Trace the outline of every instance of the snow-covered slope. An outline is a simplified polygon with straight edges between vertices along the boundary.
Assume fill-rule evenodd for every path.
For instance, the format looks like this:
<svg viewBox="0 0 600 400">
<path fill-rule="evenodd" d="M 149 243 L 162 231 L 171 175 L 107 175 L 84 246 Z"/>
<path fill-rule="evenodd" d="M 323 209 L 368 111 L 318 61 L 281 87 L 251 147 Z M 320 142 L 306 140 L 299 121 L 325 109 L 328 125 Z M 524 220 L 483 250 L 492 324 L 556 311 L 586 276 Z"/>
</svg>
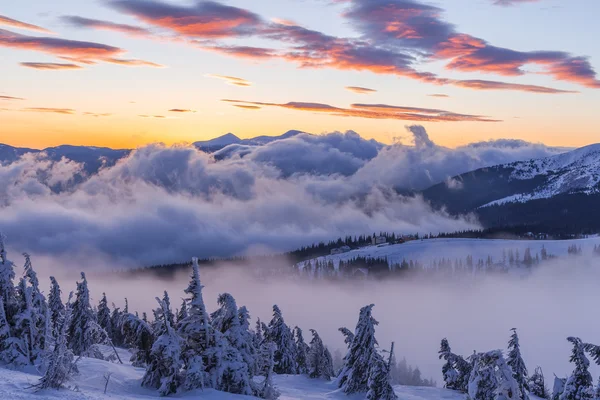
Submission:
<svg viewBox="0 0 600 400">
<path fill-rule="evenodd" d="M 212 152 L 218 151 L 226 147 L 231 145 L 254 146 L 262 146 L 277 140 L 290 138 L 304 132 L 296 130 L 291 130 L 281 135 L 275 136 L 259 136 L 252 138 L 242 139 L 231 133 L 206 141 L 198 141 L 193 143 L 194 146 L 203 151 Z"/>
<path fill-rule="evenodd" d="M 548 198 L 562 194 L 580 193 L 591 194 L 600 193 L 600 144 L 595 144 L 551 157 L 507 164 L 503 167 L 514 169 L 508 179 L 515 180 L 529 180 L 542 177 L 542 183 L 528 191 L 501 198 L 486 204 L 482 207 L 498 204 L 503 204 L 509 202 L 524 202 L 536 199 Z"/>
<path fill-rule="evenodd" d="M 37 392 L 31 386 L 36 384 L 40 376 L 35 371 L 25 372 L 6 369 L 0 366 L 0 399 L 21 400 L 29 400 L 33 398 L 40 400 L 63 400 L 86 399 L 92 400 L 112 398 L 126 400 L 155 399 L 159 398 L 158 391 L 141 387 L 141 382 L 144 372 L 144 368 L 135 368 L 128 364 L 123 365 L 89 358 L 81 358 L 78 364 L 79 372 L 69 384 L 70 389 L 53 390 L 49 389 Z M 281 393 L 280 400 L 325 400 L 363 400 L 366 396 L 362 394 L 348 396 L 339 390 L 334 382 L 329 382 L 296 375 L 276 375 L 275 384 Z M 395 390 L 401 400 L 463 400 L 465 395 L 450 390 L 434 388 L 395 386 Z M 198 390 L 171 396 L 173 398 L 217 400 L 255 400 L 255 397 L 231 394 L 208 389 L 202 391 Z M 104 394 L 105 374 L 111 374 L 106 394 Z M 125 351 L 122 356 L 126 359 Z"/>
</svg>

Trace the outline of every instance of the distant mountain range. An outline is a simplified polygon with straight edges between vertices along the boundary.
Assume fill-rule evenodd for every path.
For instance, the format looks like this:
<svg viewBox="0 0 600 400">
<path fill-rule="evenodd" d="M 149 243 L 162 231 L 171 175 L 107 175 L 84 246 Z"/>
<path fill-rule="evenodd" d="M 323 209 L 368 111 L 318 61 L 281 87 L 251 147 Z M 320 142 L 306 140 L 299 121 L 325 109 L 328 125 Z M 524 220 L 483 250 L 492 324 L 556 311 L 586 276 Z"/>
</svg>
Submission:
<svg viewBox="0 0 600 400">
<path fill-rule="evenodd" d="M 600 153 L 600 144 L 594 144 L 565 153 L 549 157 L 505 164 L 480 169 L 456 176 L 446 181 L 433 186 L 420 193 L 436 207 L 445 209 L 453 214 L 475 213 L 486 227 L 526 225 L 549 231 L 557 229 L 574 231 L 583 229 L 593 231 L 600 229 Z"/>
<path fill-rule="evenodd" d="M 236 144 L 236 145 L 259 146 L 265 145 L 274 141 L 293 137 L 304 132 L 296 130 L 291 130 L 279 136 L 260 136 L 248 139 L 241 139 L 232 133 L 228 133 L 219 137 L 206 141 L 198 141 L 193 143 L 194 146 L 201 150 L 208 152 L 215 152 L 222 149 L 226 146 Z"/>
</svg>

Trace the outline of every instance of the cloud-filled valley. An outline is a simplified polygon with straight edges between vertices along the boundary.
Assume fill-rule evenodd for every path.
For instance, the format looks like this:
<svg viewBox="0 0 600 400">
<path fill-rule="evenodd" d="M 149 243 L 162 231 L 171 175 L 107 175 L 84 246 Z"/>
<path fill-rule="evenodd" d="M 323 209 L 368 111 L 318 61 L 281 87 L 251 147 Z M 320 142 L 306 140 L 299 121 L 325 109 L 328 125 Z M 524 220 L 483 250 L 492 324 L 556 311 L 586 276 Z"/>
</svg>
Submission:
<svg viewBox="0 0 600 400">
<path fill-rule="evenodd" d="M 411 126 L 412 143 L 387 146 L 372 140 L 366 140 L 353 132 L 319 135 L 295 134 L 261 145 L 231 144 L 211 155 L 188 145 L 168 146 L 158 144 L 141 147 L 131 152 L 107 152 L 100 157 L 93 147 L 76 161 L 63 157 L 58 148 L 7 159 L 0 168 L 0 227 L 9 237 L 13 247 L 36 254 L 63 256 L 70 254 L 93 255 L 119 266 L 145 265 L 185 260 L 192 256 L 226 256 L 250 252 L 283 251 L 322 240 L 331 240 L 340 236 L 382 231 L 413 232 L 453 231 L 478 227 L 478 222 L 468 215 L 458 219 L 433 209 L 418 197 L 403 196 L 406 191 L 423 189 L 457 174 L 489 165 L 556 154 L 564 150 L 515 140 L 504 140 L 475 143 L 453 149 L 435 145 L 421 126 Z"/>
</svg>

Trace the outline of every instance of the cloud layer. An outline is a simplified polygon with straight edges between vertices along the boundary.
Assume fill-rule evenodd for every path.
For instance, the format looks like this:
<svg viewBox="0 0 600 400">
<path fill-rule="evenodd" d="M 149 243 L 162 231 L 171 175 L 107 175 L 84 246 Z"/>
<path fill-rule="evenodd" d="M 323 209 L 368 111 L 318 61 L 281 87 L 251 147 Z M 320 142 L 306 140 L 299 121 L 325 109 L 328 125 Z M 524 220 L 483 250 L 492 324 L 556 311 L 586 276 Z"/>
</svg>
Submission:
<svg viewBox="0 0 600 400">
<path fill-rule="evenodd" d="M 16 161 L 0 167 L 0 228 L 10 236 L 12 245 L 24 251 L 55 256 L 92 255 L 128 265 L 144 265 L 184 260 L 192 256 L 223 256 L 267 249 L 286 250 L 321 240 L 329 240 L 343 235 L 385 230 L 401 232 L 424 232 L 451 231 L 477 227 L 477 223 L 467 218 L 456 219 L 434 211 L 419 198 L 403 197 L 394 189 L 419 189 L 444 180 L 449 176 L 487 165 L 553 154 L 560 150 L 518 141 L 481 142 L 456 149 L 445 148 L 432 143 L 422 126 L 409 127 L 414 144 L 385 146 L 372 140 L 365 140 L 354 132 L 336 133 L 318 136 L 301 134 L 262 146 L 230 145 L 213 156 L 202 152 L 193 147 L 153 145 L 137 149 L 111 167 L 104 167 L 96 174 L 86 173 L 82 165 L 65 159 L 53 162 L 43 155 L 26 154 Z M 69 110 L 38 110 L 44 112 L 69 112 Z"/>
</svg>

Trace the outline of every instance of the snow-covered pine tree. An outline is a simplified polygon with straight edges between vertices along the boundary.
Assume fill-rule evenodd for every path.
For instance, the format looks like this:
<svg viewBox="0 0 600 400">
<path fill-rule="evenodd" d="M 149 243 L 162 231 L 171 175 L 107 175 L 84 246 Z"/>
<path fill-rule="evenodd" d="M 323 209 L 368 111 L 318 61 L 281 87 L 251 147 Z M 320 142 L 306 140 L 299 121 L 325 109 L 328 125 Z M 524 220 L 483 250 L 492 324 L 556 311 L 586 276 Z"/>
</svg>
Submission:
<svg viewBox="0 0 600 400">
<path fill-rule="evenodd" d="M 265 364 L 265 378 L 259 388 L 254 395 L 266 400 L 274 400 L 278 399 L 280 394 L 273 383 L 274 367 L 275 363 L 274 358 L 276 347 L 275 343 L 265 342 L 261 345 L 259 358 L 264 360 L 263 364 Z"/>
<path fill-rule="evenodd" d="M 248 366 L 248 370 L 251 377 L 258 374 L 256 369 L 258 356 L 258 347 L 255 346 L 254 339 L 254 334 L 250 329 L 250 322 L 251 318 L 248 310 L 246 306 L 241 306 L 238 310 L 238 316 L 240 323 L 240 335 L 242 340 L 240 342 L 241 345 L 238 350 L 240 351 L 244 360 Z"/>
<path fill-rule="evenodd" d="M 134 314 L 128 313 L 124 313 L 121 317 L 119 324 L 124 339 L 124 343 L 131 349 L 132 353 L 130 360 L 135 367 L 143 367 L 147 365 L 151 362 L 151 355 L 155 338 L 155 333 L 150 324 L 145 321 Z M 166 328 L 164 321 L 164 317 L 161 312 L 161 316 L 160 323 L 163 325 L 156 331 L 156 336 L 160 336 Z M 169 308 L 165 301 L 165 309 Z"/>
<path fill-rule="evenodd" d="M 248 369 L 239 351 L 229 343 L 229 340 L 218 330 L 214 330 L 210 345 L 205 353 L 207 359 L 206 370 L 208 375 L 210 386 L 218 390 L 230 393 L 239 394 L 252 395 L 251 381 L 248 373 Z"/>
<path fill-rule="evenodd" d="M 5 247 L 5 242 L 6 236 L 0 232 L 0 296 L 3 300 L 5 309 L 5 314 L 8 321 L 12 321 L 13 316 L 18 312 L 18 307 L 14 283 L 15 276 L 14 265 L 11 261 L 7 259 L 7 253 Z"/>
<path fill-rule="evenodd" d="M 498 388 L 498 382 L 495 371 L 497 356 L 498 358 L 499 350 L 476 354 L 472 355 L 473 366 L 468 385 L 468 400 L 495 400 Z"/>
<path fill-rule="evenodd" d="M 568 378 L 558 378 L 555 374 L 554 379 L 552 395 L 552 400 L 559 400 L 564 390 L 567 379 Z"/>
<path fill-rule="evenodd" d="M 580 338 L 570 337 L 567 339 L 573 346 L 572 353 L 569 361 L 575 364 L 575 368 L 572 374 L 567 380 L 565 384 L 564 390 L 560 396 L 560 400 L 590 400 L 594 398 L 593 381 L 592 377 L 588 370 L 589 366 L 589 361 L 585 354 L 585 347 Z"/>
<path fill-rule="evenodd" d="M 517 383 L 518 384 L 519 398 L 523 400 L 529 400 L 529 395 L 528 372 L 525 364 L 521 356 L 519 340 L 517 333 L 516 328 L 511 328 L 512 333 L 508 345 L 508 350 L 509 350 L 507 363 L 512 370 L 513 376 Z M 525 254 L 527 254 L 528 248 Z"/>
<path fill-rule="evenodd" d="M 451 348 L 447 339 L 442 339 L 440 349 L 438 353 L 440 359 L 443 359 L 447 362 L 443 365 L 442 370 L 443 378 L 445 383 L 444 387 L 448 389 L 455 390 L 462 390 L 461 385 L 459 381 L 459 375 L 454 365 L 455 359 L 454 355 L 451 351 Z"/>
<path fill-rule="evenodd" d="M 182 357 L 184 364 L 184 385 L 187 390 L 204 387 L 206 382 L 207 377 L 204 370 L 208 364 L 204 362 L 206 358 L 205 352 L 214 341 L 212 337 L 213 331 L 203 299 L 202 292 L 203 286 L 201 283 L 198 262 L 198 258 L 192 258 L 192 273 L 189 285 L 185 290 L 185 293 L 191 296 L 186 300 L 187 306 L 187 316 L 180 320 L 178 326 L 178 332 L 183 340 L 183 352 Z"/>
<path fill-rule="evenodd" d="M 326 354 L 326 349 L 319 335 L 315 330 L 311 329 L 312 337 L 310 344 L 307 360 L 309 375 L 312 378 L 321 378 L 329 381 L 333 376 L 333 368 L 331 356 Z"/>
<path fill-rule="evenodd" d="M 48 297 L 48 306 L 50 313 L 51 327 L 50 329 L 54 338 L 60 330 L 59 322 L 60 324 L 60 318 L 65 312 L 65 307 L 62 301 L 61 296 L 61 290 L 59 285 L 54 276 L 50 276 L 51 284 L 50 291 Z"/>
<path fill-rule="evenodd" d="M 303 333 L 302 329 L 297 326 L 294 329 L 294 334 L 296 346 L 296 358 L 297 372 L 300 374 L 307 374 L 309 369 L 308 366 L 308 355 L 310 347 L 306 344 L 303 337 Z"/>
<path fill-rule="evenodd" d="M 26 353 L 23 341 L 18 338 L 11 337 L 10 326 L 5 314 L 4 303 L 2 297 L 0 297 L 0 360 L 10 365 L 17 366 L 27 365 L 28 361 L 24 354 Z"/>
<path fill-rule="evenodd" d="M 288 325 L 285 324 L 282 313 L 278 306 L 274 304 L 273 309 L 273 319 L 269 322 L 267 334 L 264 340 L 274 343 L 277 347 L 274 357 L 275 359 L 275 364 L 274 371 L 278 374 L 296 374 L 296 362 L 295 345 L 292 333 Z"/>
<path fill-rule="evenodd" d="M 23 346 L 19 346 L 22 351 L 28 364 L 38 365 L 41 363 L 44 352 L 43 348 L 41 347 L 45 340 L 45 324 L 41 324 L 44 317 L 40 314 L 38 309 L 34 308 L 31 297 L 32 293 L 26 282 L 26 278 L 22 277 L 19 282 L 18 291 L 19 312 L 14 317 L 14 329 L 13 338 L 19 338 Z"/>
<path fill-rule="evenodd" d="M 182 303 L 180 308 L 176 316 L 176 325 L 179 329 L 179 325 L 183 319 L 184 320 L 188 315 L 188 309 L 187 304 L 185 299 L 182 299 Z"/>
<path fill-rule="evenodd" d="M 87 281 L 85 274 L 81 271 L 81 282 L 77 282 L 76 298 L 72 305 L 72 314 L 68 332 L 69 346 L 75 355 L 92 357 L 101 359 L 104 358 L 96 345 L 106 342 L 108 335 L 97 323 L 95 319 L 95 314 L 90 303 L 90 296 Z"/>
<path fill-rule="evenodd" d="M 37 315 L 36 321 L 38 333 L 40 332 L 39 337 L 40 343 L 36 345 L 43 351 L 48 349 L 51 332 L 48 332 L 49 325 L 49 321 L 47 321 L 48 307 L 45 296 L 41 292 L 39 286 L 39 281 L 36 273 L 33 268 L 29 254 L 23 253 L 25 259 L 24 270 L 24 275 L 27 279 L 29 283 L 29 288 L 32 306 Z"/>
<path fill-rule="evenodd" d="M 255 364 L 252 341 L 248 331 L 242 328 L 239 311 L 235 300 L 232 295 L 226 293 L 219 295 L 218 300 L 219 307 L 211 316 L 213 328 L 222 333 L 225 339 L 232 348 L 231 353 L 238 352 L 246 366 L 235 369 L 240 373 L 244 373 L 243 369 L 245 368 L 248 381 L 252 380 Z M 247 318 L 249 318 L 247 311 L 244 306 L 245 314 L 246 313 L 244 327 L 248 326 Z M 231 355 L 232 358 L 237 358 L 237 355 Z"/>
<path fill-rule="evenodd" d="M 531 394 L 543 399 L 549 399 L 550 395 L 546 386 L 545 380 L 542 369 L 538 365 L 535 369 L 532 375 L 529 380 L 529 385 Z"/>
<path fill-rule="evenodd" d="M 373 304 L 361 308 L 353 340 L 349 350 L 344 360 L 344 366 L 339 376 L 339 386 L 347 394 L 368 391 L 369 369 L 371 358 L 376 351 L 375 347 L 377 344 L 375 337 L 375 327 L 378 323 L 372 316 Z"/>
<path fill-rule="evenodd" d="M 354 338 L 354 333 L 347 328 L 346 327 L 342 327 L 338 329 L 344 336 L 344 342 L 347 346 L 349 350 L 350 349 L 352 342 Z"/>
<path fill-rule="evenodd" d="M 326 345 L 324 351 L 325 363 L 325 367 L 324 372 L 325 370 L 325 376 L 335 377 L 336 375 L 335 370 L 333 364 L 333 358 L 327 346 Z"/>
<path fill-rule="evenodd" d="M 98 305 L 97 312 L 97 321 L 100 327 L 103 328 L 111 339 L 112 341 L 112 334 L 113 330 L 112 323 L 111 314 L 110 310 L 108 306 L 106 295 L 107 294 L 103 293 Z"/>
<path fill-rule="evenodd" d="M 110 335 L 112 342 L 115 346 L 122 346 L 125 344 L 123 335 L 121 329 L 121 322 L 123 313 L 120 310 L 120 308 L 116 307 L 114 303 L 112 305 L 113 309 L 111 313 L 111 321 L 112 331 Z"/>
<path fill-rule="evenodd" d="M 498 383 L 498 387 L 496 396 L 496 400 L 503 400 L 522 399 L 520 391 L 520 385 L 514 376 L 514 372 L 508 364 L 501 351 L 499 349 L 496 359 L 496 374 Z"/>
<path fill-rule="evenodd" d="M 182 347 L 181 349 L 182 340 L 170 324 L 167 318 L 163 318 L 164 329 L 162 329 L 162 333 L 153 344 L 150 356 L 150 362 L 147 367 L 146 372 L 142 380 L 142 386 L 158 389 L 160 395 L 165 396 L 177 392 L 183 381 L 181 373 L 183 362 L 181 358 Z M 167 306 L 162 300 L 157 297 L 156 299 L 163 311 L 163 316 L 168 314 Z"/>
<path fill-rule="evenodd" d="M 58 389 L 62 387 L 65 382 L 69 379 L 71 375 L 77 372 L 74 355 L 67 345 L 67 333 L 69 325 L 69 320 L 71 316 L 71 311 L 68 307 L 66 310 L 58 314 L 56 324 L 58 329 L 55 333 L 54 347 L 46 361 L 47 365 L 45 373 L 36 388 L 41 389 L 51 388 Z"/>
<path fill-rule="evenodd" d="M 390 376 L 388 364 L 379 353 L 375 352 L 371 355 L 368 385 L 367 400 L 395 400 L 398 398 L 394 392 L 390 380 Z"/>
</svg>

